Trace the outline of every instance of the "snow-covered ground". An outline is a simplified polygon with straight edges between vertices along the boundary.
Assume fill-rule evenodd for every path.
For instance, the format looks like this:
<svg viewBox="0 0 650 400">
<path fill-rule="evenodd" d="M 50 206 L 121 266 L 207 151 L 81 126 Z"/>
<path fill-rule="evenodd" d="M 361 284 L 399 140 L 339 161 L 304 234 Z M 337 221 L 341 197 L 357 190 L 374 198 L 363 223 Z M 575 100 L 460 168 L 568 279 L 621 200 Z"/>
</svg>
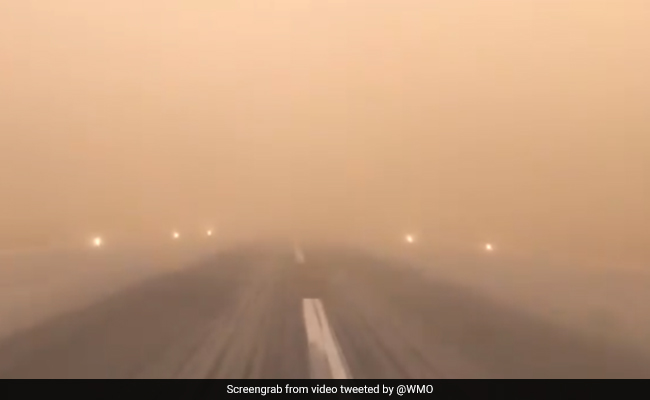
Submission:
<svg viewBox="0 0 650 400">
<path fill-rule="evenodd" d="M 22 330 L 27 329 L 57 315 L 83 308 L 120 290 L 149 278 L 192 266 L 210 253 L 217 250 L 214 245 L 199 244 L 185 245 L 123 247 L 115 248 L 107 247 L 99 249 L 85 248 L 30 249 L 7 251 L 0 251 L 0 339 Z"/>
</svg>

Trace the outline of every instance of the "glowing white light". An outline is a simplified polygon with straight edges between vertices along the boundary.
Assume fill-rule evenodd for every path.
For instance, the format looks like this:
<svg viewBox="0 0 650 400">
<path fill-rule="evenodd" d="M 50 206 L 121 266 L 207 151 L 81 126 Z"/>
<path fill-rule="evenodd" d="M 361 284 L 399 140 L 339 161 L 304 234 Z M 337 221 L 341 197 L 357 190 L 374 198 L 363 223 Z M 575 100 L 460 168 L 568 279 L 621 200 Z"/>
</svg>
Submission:
<svg viewBox="0 0 650 400">
<path fill-rule="evenodd" d="M 93 246 L 96 247 L 101 247 L 103 243 L 103 242 L 102 238 L 98 237 L 97 237 L 93 239 Z"/>
<path fill-rule="evenodd" d="M 407 243 L 410 243 L 411 244 L 415 242 L 415 237 L 412 235 L 406 235 L 405 239 Z"/>
<path fill-rule="evenodd" d="M 491 243 L 490 245 L 489 243 L 485 245 L 485 249 L 488 251 L 493 251 L 493 247 Z"/>
<path fill-rule="evenodd" d="M 180 234 L 178 232 L 174 232 L 173 234 L 173 238 L 176 239 L 180 238 Z"/>
<path fill-rule="evenodd" d="M 213 231 L 212 230 L 208 230 L 207 232 L 207 236 L 211 236 L 213 235 Z"/>
</svg>

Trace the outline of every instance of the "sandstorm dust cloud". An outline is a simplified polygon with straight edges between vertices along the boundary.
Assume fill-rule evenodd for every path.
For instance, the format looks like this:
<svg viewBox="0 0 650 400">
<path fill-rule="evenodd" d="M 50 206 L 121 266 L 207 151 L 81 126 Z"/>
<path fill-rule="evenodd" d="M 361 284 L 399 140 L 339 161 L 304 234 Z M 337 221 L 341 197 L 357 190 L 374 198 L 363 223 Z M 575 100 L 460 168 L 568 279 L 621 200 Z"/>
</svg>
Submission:
<svg viewBox="0 0 650 400">
<path fill-rule="evenodd" d="M 401 235 L 405 230 L 423 231 L 432 242 L 473 243 L 488 238 L 510 249 L 633 263 L 650 260 L 650 161 L 650 5 L 645 1 L 444 0 L 270 1 L 42 1 L 6 0 L 0 6 L 0 232 L 4 243 L 41 240 L 64 233 L 100 230 L 147 233 L 176 227 L 218 225 L 223 231 L 348 237 Z"/>
</svg>

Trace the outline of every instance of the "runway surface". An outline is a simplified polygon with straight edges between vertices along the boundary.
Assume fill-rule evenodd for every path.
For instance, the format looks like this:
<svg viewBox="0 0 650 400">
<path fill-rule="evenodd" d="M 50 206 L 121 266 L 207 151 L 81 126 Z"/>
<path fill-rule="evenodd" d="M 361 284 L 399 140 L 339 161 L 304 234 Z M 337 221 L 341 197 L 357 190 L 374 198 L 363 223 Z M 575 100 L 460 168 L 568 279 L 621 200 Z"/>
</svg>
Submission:
<svg viewBox="0 0 650 400">
<path fill-rule="evenodd" d="M 464 289 L 434 281 L 405 266 L 355 250 L 290 246 L 241 246 L 207 257 L 195 265 L 140 282 L 76 312 L 61 315 L 0 341 L 0 378 L 345 378 L 349 379 L 380 378 L 650 378 L 650 361 L 631 349 L 589 339 L 539 321 Z"/>
</svg>

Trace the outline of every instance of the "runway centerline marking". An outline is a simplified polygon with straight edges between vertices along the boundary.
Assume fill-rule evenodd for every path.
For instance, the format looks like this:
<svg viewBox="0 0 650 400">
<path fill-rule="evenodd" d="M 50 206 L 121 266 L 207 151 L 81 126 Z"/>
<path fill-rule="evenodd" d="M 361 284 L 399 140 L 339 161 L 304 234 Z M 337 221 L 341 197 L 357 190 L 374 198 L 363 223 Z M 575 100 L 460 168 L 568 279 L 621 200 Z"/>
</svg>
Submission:
<svg viewBox="0 0 650 400">
<path fill-rule="evenodd" d="M 297 245 L 295 246 L 294 247 L 294 251 L 295 259 L 297 263 L 302 264 L 305 262 L 305 257 L 303 252 L 299 246 Z"/>
<path fill-rule="evenodd" d="M 348 366 L 328 321 L 322 303 L 320 299 L 303 299 L 303 313 L 307 335 L 312 379 L 351 379 Z"/>
</svg>

